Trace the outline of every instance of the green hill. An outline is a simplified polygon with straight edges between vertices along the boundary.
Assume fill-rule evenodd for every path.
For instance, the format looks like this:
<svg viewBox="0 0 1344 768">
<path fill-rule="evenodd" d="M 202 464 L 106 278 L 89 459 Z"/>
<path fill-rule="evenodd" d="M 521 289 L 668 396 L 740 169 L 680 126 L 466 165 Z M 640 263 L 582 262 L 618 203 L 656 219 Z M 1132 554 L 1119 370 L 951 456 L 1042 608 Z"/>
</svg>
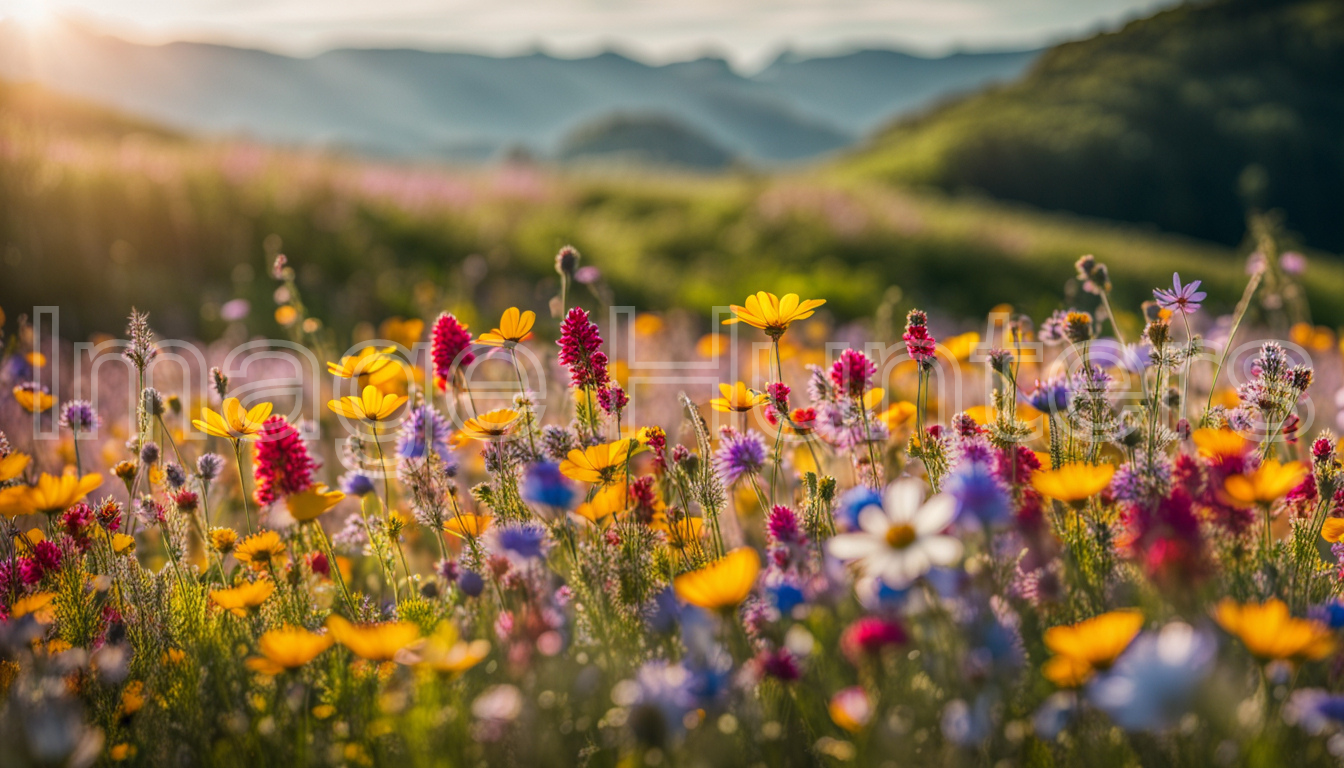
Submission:
<svg viewBox="0 0 1344 768">
<path fill-rule="evenodd" d="M 951 190 L 972 189 L 1046 208 L 1143 223 L 1226 243 L 1237 243 L 1244 234 L 1247 208 L 1279 208 L 1285 212 L 1287 226 L 1316 247 L 1344 251 L 1344 220 L 1339 203 L 1344 194 L 1344 4 L 1338 0 L 1219 0 L 1186 5 L 1131 24 L 1116 32 L 1057 47 L 1047 52 L 1022 80 L 944 105 L 879 133 L 866 147 L 840 162 L 841 173 Z"/>
</svg>

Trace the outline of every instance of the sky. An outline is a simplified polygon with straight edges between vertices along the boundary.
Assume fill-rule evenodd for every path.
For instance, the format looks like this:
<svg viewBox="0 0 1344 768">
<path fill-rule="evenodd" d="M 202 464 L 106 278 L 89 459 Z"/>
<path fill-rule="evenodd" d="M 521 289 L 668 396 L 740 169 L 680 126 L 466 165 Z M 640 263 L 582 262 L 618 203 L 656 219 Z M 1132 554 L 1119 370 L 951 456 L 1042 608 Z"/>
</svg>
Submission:
<svg viewBox="0 0 1344 768">
<path fill-rule="evenodd" d="M 339 46 L 390 46 L 510 54 L 539 49 L 561 55 L 586 55 L 610 48 L 652 62 L 680 60 L 708 53 L 730 59 L 740 70 L 762 66 L 785 48 L 811 53 L 833 52 L 860 47 L 893 47 L 931 55 L 958 50 L 1000 50 L 1033 48 L 1086 35 L 1174 4 L 1174 0 L 0 0 L 0 17 L 11 15 L 38 25 L 59 17 L 75 18 L 137 42 L 214 41 L 304 55 Z"/>
</svg>

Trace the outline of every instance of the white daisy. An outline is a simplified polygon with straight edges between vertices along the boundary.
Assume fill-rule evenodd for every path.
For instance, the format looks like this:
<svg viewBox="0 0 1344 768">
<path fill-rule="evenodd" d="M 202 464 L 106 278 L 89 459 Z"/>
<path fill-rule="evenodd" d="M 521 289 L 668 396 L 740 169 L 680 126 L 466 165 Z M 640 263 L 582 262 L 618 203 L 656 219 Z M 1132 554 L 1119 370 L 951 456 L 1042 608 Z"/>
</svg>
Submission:
<svg viewBox="0 0 1344 768">
<path fill-rule="evenodd" d="M 871 505 L 861 510 L 858 517 L 860 532 L 840 534 L 827 541 L 827 551 L 834 557 L 857 566 L 864 575 L 881 578 L 889 587 L 900 588 L 906 586 L 935 566 L 950 566 L 962 556 L 962 543 L 954 537 L 940 534 L 955 515 L 955 500 L 948 493 L 938 494 L 923 503 L 924 487 L 921 480 L 903 479 L 892 483 L 885 492 L 882 506 Z"/>
</svg>

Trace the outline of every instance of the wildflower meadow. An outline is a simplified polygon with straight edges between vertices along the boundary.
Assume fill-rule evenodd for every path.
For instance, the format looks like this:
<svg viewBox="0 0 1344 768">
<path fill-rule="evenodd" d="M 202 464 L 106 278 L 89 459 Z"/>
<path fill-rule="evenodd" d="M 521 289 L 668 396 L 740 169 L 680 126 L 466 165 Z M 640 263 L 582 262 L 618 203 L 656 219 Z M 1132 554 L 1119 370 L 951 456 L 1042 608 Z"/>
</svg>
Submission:
<svg viewBox="0 0 1344 768">
<path fill-rule="evenodd" d="M 539 306 L 475 306 L 476 329 L 458 316 L 322 318 L 309 311 L 296 276 L 303 254 L 278 255 L 270 266 L 278 340 L 255 335 L 243 310 L 217 342 L 174 340 L 155 333 L 155 317 L 128 307 L 125 332 L 80 340 L 62 336 L 59 307 L 7 308 L 0 365 L 0 764 L 7 766 L 923 766 L 1236 766 L 1333 765 L 1344 759 L 1344 600 L 1344 474 L 1334 433 L 1344 362 L 1334 331 L 1305 322 L 1306 259 L 1259 236 L 1240 294 L 1218 295 L 1195 274 L 1175 274 L 1140 306 L 1111 306 L 1123 259 L 1085 256 L 1055 280 L 1077 287 L 1054 312 L 1033 317 L 1014 309 L 1015 295 L 973 324 L 908 301 L 894 317 L 838 321 L 822 293 L 761 288 L 731 306 L 645 312 L 587 288 L 585 255 L 567 246 L 554 257 L 559 293 Z"/>
</svg>

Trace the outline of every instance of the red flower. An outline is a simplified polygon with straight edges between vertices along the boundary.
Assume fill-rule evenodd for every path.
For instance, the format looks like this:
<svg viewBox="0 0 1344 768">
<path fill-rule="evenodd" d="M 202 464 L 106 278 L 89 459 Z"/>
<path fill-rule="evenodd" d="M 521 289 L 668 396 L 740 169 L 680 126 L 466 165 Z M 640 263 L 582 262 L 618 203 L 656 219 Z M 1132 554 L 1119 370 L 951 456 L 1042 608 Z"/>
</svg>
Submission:
<svg viewBox="0 0 1344 768">
<path fill-rule="evenodd" d="M 253 497 L 259 505 L 269 505 L 282 496 L 305 491 L 313 485 L 312 472 L 317 468 L 296 428 L 282 416 L 275 415 L 266 420 L 256 442 L 254 475 L 256 484 Z"/>
<path fill-rule="evenodd" d="M 433 326 L 431 336 L 431 355 L 434 367 L 436 385 L 441 391 L 446 390 L 448 382 L 452 380 L 454 371 L 472 364 L 476 358 L 470 350 L 471 336 L 467 326 L 459 322 L 453 314 L 445 312 L 438 317 Z"/>
</svg>

